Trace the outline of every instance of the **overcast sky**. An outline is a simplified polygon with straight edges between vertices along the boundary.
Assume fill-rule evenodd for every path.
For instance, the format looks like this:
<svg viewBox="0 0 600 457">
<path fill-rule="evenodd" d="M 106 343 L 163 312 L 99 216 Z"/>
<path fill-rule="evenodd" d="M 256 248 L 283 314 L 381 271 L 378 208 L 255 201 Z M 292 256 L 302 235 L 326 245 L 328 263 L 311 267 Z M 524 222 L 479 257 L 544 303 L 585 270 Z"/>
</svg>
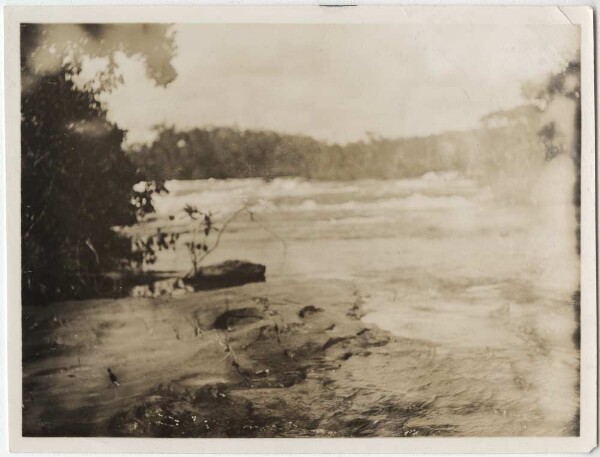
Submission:
<svg viewBox="0 0 600 457">
<path fill-rule="evenodd" d="M 120 59 L 125 83 L 106 98 L 110 118 L 129 131 L 128 143 L 151 140 L 153 126 L 160 123 L 172 124 L 179 128 L 210 125 L 221 125 L 307 134 L 319 139 L 344 143 L 365 137 L 365 131 L 389 137 L 424 135 L 443 131 L 476 127 L 480 117 L 492 111 L 521 104 L 520 89 L 523 82 L 539 79 L 558 69 L 579 50 L 578 29 L 572 26 L 517 26 L 297 25 L 179 25 L 175 27 L 178 51 L 173 63 L 178 73 L 177 79 L 166 88 L 156 87 L 146 76 L 141 61 Z"/>
</svg>

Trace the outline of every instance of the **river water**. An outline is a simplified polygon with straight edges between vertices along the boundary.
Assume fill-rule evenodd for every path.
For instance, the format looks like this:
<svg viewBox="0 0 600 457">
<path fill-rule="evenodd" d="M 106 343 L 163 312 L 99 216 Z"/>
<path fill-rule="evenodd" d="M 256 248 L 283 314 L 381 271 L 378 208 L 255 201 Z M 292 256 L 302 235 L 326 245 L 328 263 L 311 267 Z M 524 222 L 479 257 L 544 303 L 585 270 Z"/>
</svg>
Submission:
<svg viewBox="0 0 600 457">
<path fill-rule="evenodd" d="M 440 386 L 460 383 L 477 393 L 477 405 L 504 404 L 501 414 L 512 416 L 510 428 L 489 430 L 489 434 L 556 435 L 573 434 L 572 420 L 578 412 L 578 378 L 579 354 L 572 337 L 577 327 L 572 301 L 578 289 L 579 274 L 575 240 L 575 215 L 570 196 L 573 174 L 568 162 L 560 159 L 546 166 L 528 195 L 518 201 L 503 198 L 490 188 L 452 173 L 441 174 L 429 173 L 419 178 L 391 181 L 311 182 L 296 178 L 280 178 L 268 182 L 260 179 L 169 181 L 170 194 L 156 199 L 157 221 L 147 223 L 149 231 L 158 226 L 189 227 L 189 218 L 182 210 L 187 203 L 213 213 L 217 225 L 245 203 L 253 209 L 254 221 L 244 212 L 231 222 L 208 263 L 234 258 L 266 264 L 268 282 L 280 279 L 341 278 L 352 282 L 365 300 L 365 320 L 401 337 L 425 340 L 436 345 L 438 357 L 462 370 L 462 379 L 446 379 L 444 374 L 430 374 Z M 184 249 L 160 253 L 156 269 L 186 271 L 192 266 Z M 482 434 L 480 414 L 464 417 L 463 434 Z M 500 411 L 489 407 L 490 423 Z"/>
</svg>

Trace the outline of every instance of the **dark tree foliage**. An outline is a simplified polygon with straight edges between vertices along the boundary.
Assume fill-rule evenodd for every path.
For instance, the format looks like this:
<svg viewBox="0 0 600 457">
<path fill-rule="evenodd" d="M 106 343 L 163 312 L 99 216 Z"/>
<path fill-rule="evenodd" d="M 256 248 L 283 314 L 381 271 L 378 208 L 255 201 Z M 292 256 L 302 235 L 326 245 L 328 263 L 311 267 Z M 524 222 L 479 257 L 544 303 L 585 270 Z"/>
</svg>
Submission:
<svg viewBox="0 0 600 457">
<path fill-rule="evenodd" d="M 573 101 L 576 106 L 576 116 L 573 120 L 574 138 L 573 144 L 563 144 L 563 142 L 557 140 L 557 130 L 556 123 L 551 120 L 543 126 L 539 133 L 540 136 L 546 149 L 546 159 L 550 160 L 559 155 L 565 153 L 571 155 L 578 164 L 580 156 L 580 142 L 581 120 L 580 93 L 581 89 L 580 74 L 580 61 L 570 61 L 562 72 L 552 75 L 548 80 L 544 88 L 538 92 L 536 98 L 543 101 L 547 106 L 551 105 L 557 98 L 563 97 Z"/>
<path fill-rule="evenodd" d="M 106 120 L 106 113 L 92 92 L 77 89 L 69 77 L 68 70 L 39 78 L 34 88 L 22 94 L 22 121 L 21 126 L 22 148 L 22 248 L 23 296 L 25 302 L 84 296 L 93 293 L 98 273 L 115 268 L 121 258 L 127 259 L 131 254 L 131 244 L 129 240 L 119 237 L 110 227 L 135 223 L 137 207 L 131 205 L 132 187 L 139 179 L 134 166 L 125 155 L 121 147 L 124 132 Z"/>
<path fill-rule="evenodd" d="M 546 159 L 551 160 L 562 153 L 568 155 L 573 159 L 576 173 L 573 194 L 573 200 L 576 210 L 577 226 L 576 230 L 577 252 L 580 253 L 580 224 L 581 190 L 581 61 L 573 60 L 568 63 L 562 72 L 551 76 L 542 90 L 538 93 L 537 97 L 545 102 L 548 107 L 558 99 L 563 98 L 573 101 L 575 108 L 575 115 L 572 121 L 572 141 L 566 144 L 559 134 L 556 123 L 550 119 L 539 132 L 546 151 Z"/>
<path fill-rule="evenodd" d="M 156 141 L 150 145 L 143 145 L 131 152 L 130 157 L 149 176 L 156 179 L 200 179 L 213 177 L 219 179 L 235 177 L 272 177 L 284 175 L 306 174 L 307 170 L 304 158 L 309 152 L 318 153 L 323 148 L 322 144 L 308 137 L 282 135 L 274 132 L 252 131 L 243 131 L 233 128 L 219 127 L 207 129 L 198 128 L 187 131 L 177 131 L 173 128 L 159 127 Z"/>
<path fill-rule="evenodd" d="M 168 24 L 141 24 L 22 24 L 20 29 L 21 51 L 22 87 L 27 90 L 30 84 L 36 80 L 40 73 L 57 73 L 65 62 L 69 62 L 70 70 L 76 73 L 81 69 L 83 58 L 107 58 L 109 63 L 101 76 L 103 90 L 114 88 L 122 79 L 115 58 L 115 50 L 127 56 L 137 56 L 143 58 L 147 76 L 158 85 L 166 86 L 176 78 L 177 74 L 171 62 L 176 49 L 174 37 Z"/>
<path fill-rule="evenodd" d="M 268 179 L 283 176 L 297 176 L 309 179 L 344 180 L 379 178 L 388 179 L 417 177 L 429 172 L 459 171 L 469 176 L 488 176 L 502 169 L 509 173 L 529 170 L 540 163 L 540 142 L 537 133 L 539 110 L 524 107 L 498 127 L 489 127 L 463 132 L 450 132 L 422 137 L 391 139 L 371 137 L 366 141 L 358 141 L 343 145 L 326 143 L 306 136 L 282 134 L 276 132 L 243 130 L 225 127 L 199 128 L 179 132 L 172 127 L 159 127 L 156 140 L 152 144 L 139 146 L 130 152 L 130 157 L 144 173 L 156 179 L 185 179 L 262 177 Z"/>
<path fill-rule="evenodd" d="M 122 80 L 115 57 L 117 50 L 129 57 L 136 56 L 143 59 L 147 74 L 156 84 L 166 86 L 177 76 L 171 60 L 175 52 L 174 35 L 166 24 L 23 24 L 20 29 L 21 41 L 21 64 L 22 242 L 22 289 L 24 303 L 40 304 L 48 300 L 85 297 L 96 294 L 106 287 L 106 273 L 135 260 L 131 240 L 119 236 L 112 227 L 132 224 L 139 218 L 154 211 L 152 194 L 166 191 L 161 182 L 151 181 L 142 190 L 132 191 L 133 184 L 145 179 L 126 156 L 121 146 L 125 132 L 107 120 L 107 115 L 98 99 L 100 93 L 114 88 Z M 73 84 L 73 77 L 80 74 L 85 57 L 106 57 L 109 64 L 82 88 Z"/>
</svg>

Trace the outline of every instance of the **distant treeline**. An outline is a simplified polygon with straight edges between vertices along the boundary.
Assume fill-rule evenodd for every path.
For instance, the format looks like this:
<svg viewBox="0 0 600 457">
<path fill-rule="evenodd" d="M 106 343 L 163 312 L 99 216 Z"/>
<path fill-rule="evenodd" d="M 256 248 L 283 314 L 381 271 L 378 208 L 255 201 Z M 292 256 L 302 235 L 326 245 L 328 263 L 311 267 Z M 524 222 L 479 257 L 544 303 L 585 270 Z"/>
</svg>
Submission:
<svg viewBox="0 0 600 457">
<path fill-rule="evenodd" d="M 450 132 L 423 137 L 392 139 L 372 137 L 368 140 L 341 145 L 321 142 L 307 136 L 281 134 L 268 131 L 256 131 L 225 127 L 197 128 L 185 131 L 178 131 L 171 127 L 160 127 L 157 138 L 152 144 L 139 146 L 129 153 L 131 159 L 145 176 L 155 179 L 185 179 L 262 177 L 267 179 L 283 176 L 297 176 L 309 179 L 346 180 L 369 178 L 403 178 L 420 176 L 429 171 L 457 171 L 472 177 L 520 173 L 541 165 L 544 159 L 544 149 L 538 134 L 540 129 L 540 112 L 532 106 L 523 106 L 513 110 L 496 113 L 483 119 L 481 128 L 468 131 Z"/>
</svg>

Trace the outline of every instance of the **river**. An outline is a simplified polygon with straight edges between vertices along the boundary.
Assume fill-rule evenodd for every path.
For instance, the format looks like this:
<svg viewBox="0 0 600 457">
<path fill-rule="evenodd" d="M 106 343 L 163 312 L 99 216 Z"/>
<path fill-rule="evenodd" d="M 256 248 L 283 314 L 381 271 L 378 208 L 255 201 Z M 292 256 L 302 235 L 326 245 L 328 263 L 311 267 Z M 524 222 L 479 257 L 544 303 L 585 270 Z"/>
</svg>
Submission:
<svg viewBox="0 0 600 457">
<path fill-rule="evenodd" d="M 574 212 L 568 190 L 573 178 L 568 163 L 558 161 L 546 167 L 528 196 L 518 201 L 502 198 L 491 188 L 453 173 L 429 173 L 419 178 L 390 181 L 312 182 L 296 178 L 177 181 L 166 182 L 170 193 L 156 198 L 156 219 L 145 224 L 151 231 L 157 226 L 189 227 L 190 222 L 182 207 L 188 204 L 213 213 L 217 226 L 239 207 L 249 204 L 255 219 L 244 212 L 229 224 L 215 252 L 206 261 L 210 263 L 232 258 L 247 260 L 267 265 L 267 282 L 285 278 L 332 278 L 348 280 L 357 287 L 365 303 L 365 320 L 398 336 L 434 342 L 438 356 L 463 369 L 459 377 L 440 371 L 425 373 L 440 390 L 462 388 L 473 392 L 473 406 L 479 414 L 465 414 L 461 420 L 464 434 L 474 433 L 486 413 L 491 421 L 498 412 L 485 405 L 508 404 L 503 413 L 514 415 L 514 424 L 525 435 L 561 435 L 574 433 L 572 419 L 578 414 L 578 382 L 579 354 L 573 336 L 578 324 L 571 303 L 578 289 L 579 274 L 575 240 Z M 187 272 L 192 265 L 184 248 L 161 252 L 154 269 Z M 189 232 L 179 242 L 189 240 Z"/>
</svg>

